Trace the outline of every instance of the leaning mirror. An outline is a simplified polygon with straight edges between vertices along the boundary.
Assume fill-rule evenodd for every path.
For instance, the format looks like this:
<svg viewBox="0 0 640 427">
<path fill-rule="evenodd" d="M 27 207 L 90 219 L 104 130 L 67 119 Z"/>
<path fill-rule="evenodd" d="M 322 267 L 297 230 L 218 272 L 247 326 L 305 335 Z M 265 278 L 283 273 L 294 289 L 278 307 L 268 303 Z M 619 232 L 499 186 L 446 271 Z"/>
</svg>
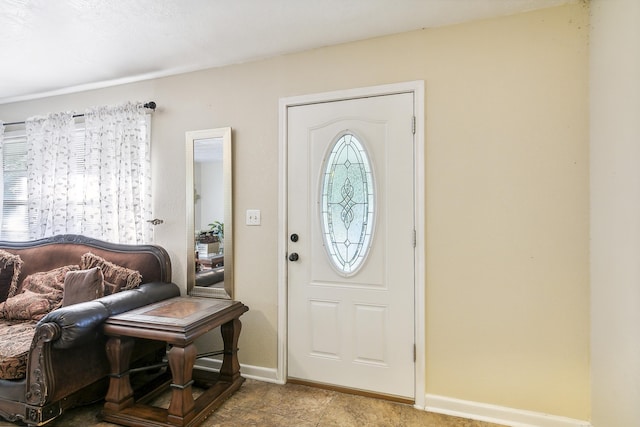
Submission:
<svg viewBox="0 0 640 427">
<path fill-rule="evenodd" d="M 187 243 L 187 290 L 190 295 L 231 299 L 233 295 L 232 184 L 232 158 L 231 127 L 191 131 L 186 132 L 186 163 Z"/>
</svg>

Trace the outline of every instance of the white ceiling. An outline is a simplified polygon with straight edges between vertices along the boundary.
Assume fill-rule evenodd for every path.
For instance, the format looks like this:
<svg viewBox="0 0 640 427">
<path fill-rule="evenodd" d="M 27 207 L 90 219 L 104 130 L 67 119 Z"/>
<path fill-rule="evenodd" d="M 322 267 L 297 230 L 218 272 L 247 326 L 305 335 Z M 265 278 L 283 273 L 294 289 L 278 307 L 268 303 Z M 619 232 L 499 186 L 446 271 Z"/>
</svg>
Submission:
<svg viewBox="0 0 640 427">
<path fill-rule="evenodd" d="M 384 35 L 516 13 L 568 3 L 577 0 L 0 0 L 0 103 L 4 103 L 146 79 L 259 59 L 314 48 Z"/>
</svg>

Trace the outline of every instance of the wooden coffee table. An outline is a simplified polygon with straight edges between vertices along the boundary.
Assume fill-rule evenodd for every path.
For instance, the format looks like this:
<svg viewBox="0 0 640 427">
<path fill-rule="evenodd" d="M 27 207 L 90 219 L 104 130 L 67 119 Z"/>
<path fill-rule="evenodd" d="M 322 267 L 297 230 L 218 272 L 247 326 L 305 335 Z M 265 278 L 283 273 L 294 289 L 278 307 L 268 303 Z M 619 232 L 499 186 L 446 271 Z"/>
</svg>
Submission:
<svg viewBox="0 0 640 427">
<path fill-rule="evenodd" d="M 170 426 L 191 427 L 200 424 L 210 413 L 239 388 L 244 380 L 240 375 L 240 367 L 237 356 L 237 346 L 241 328 L 240 316 L 249 309 L 240 302 L 236 301 L 191 297 L 176 297 L 110 317 L 105 321 L 104 332 L 109 337 L 106 349 L 111 368 L 110 382 L 103 413 L 106 421 L 128 426 L 145 427 Z M 170 347 L 167 356 L 172 378 L 161 382 L 147 396 L 135 401 L 129 377 L 129 362 L 135 338 L 165 341 Z M 217 381 L 211 381 L 211 375 L 194 369 L 197 352 L 194 341 L 199 337 L 220 325 L 224 345 L 223 360 Z M 169 384 L 171 391 L 171 401 L 168 409 L 152 406 L 146 403 L 163 390 Z M 200 374 L 209 386 L 197 399 L 193 399 L 192 386 Z"/>
</svg>

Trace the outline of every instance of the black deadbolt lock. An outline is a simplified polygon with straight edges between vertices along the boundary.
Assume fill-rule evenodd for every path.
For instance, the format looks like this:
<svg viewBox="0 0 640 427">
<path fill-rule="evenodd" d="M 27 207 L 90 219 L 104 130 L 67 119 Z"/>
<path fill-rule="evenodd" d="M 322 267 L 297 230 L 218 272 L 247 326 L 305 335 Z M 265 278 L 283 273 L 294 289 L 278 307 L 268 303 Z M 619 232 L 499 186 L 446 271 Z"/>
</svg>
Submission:
<svg viewBox="0 0 640 427">
<path fill-rule="evenodd" d="M 298 234 L 294 233 L 292 234 L 291 234 L 290 238 L 292 242 L 296 242 L 300 239 L 299 238 Z"/>
</svg>

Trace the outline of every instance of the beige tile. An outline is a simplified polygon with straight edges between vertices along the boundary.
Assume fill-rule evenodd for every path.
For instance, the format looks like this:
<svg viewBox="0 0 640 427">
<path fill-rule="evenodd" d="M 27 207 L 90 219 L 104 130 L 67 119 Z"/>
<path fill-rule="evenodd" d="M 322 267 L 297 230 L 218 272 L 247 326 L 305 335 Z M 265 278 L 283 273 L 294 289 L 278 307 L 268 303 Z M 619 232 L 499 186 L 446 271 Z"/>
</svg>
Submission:
<svg viewBox="0 0 640 427">
<path fill-rule="evenodd" d="M 248 379 L 237 392 L 224 403 L 201 424 L 202 427 L 330 427 L 334 426 L 347 427 L 353 426 L 390 427 L 398 426 L 407 427 L 415 426 L 426 427 L 500 427 L 493 424 L 420 411 L 410 406 L 382 400 L 340 393 L 306 386 L 291 384 L 279 385 Z M 51 427 L 117 427 L 101 420 L 100 415 L 103 403 L 99 403 L 69 410 L 46 426 Z M 156 400 L 159 405 L 167 407 L 171 393 L 167 392 Z M 16 425 L 0 421 L 0 427 Z M 201 391 L 196 389 L 194 395 Z"/>
<path fill-rule="evenodd" d="M 337 393 L 335 397 L 325 410 L 318 426 L 326 427 L 337 426 L 370 426 L 391 427 L 396 426 L 400 427 L 411 426 L 434 427 L 500 427 L 495 425 L 462 418 L 452 417 L 419 410 L 410 405 L 346 394 Z"/>
<path fill-rule="evenodd" d="M 337 393 L 322 389 L 292 384 L 275 387 L 271 387 L 262 400 L 258 402 L 254 409 L 262 411 L 267 411 L 287 417 L 292 417 L 297 419 L 313 421 L 318 419 Z"/>
<path fill-rule="evenodd" d="M 398 414 L 404 411 L 408 413 L 409 411 L 403 409 L 404 405 L 394 403 L 386 401 L 345 394 L 337 394 L 324 412 L 319 425 L 326 426 L 382 426 L 407 425 L 405 420 L 398 420 Z"/>
<path fill-rule="evenodd" d="M 251 408 L 256 406 L 264 399 L 266 394 L 274 387 L 274 384 L 248 379 L 243 384 L 240 389 L 233 394 L 233 396 L 224 403 L 223 407 L 230 409 L 236 407 Z"/>
<path fill-rule="evenodd" d="M 254 410 L 252 411 L 244 411 L 236 409 L 236 410 L 223 413 L 215 413 L 208 418 L 202 425 L 202 427 L 252 426 L 261 427 L 317 427 L 316 422 L 297 418 L 290 416 L 285 416 L 267 411 Z"/>
</svg>

